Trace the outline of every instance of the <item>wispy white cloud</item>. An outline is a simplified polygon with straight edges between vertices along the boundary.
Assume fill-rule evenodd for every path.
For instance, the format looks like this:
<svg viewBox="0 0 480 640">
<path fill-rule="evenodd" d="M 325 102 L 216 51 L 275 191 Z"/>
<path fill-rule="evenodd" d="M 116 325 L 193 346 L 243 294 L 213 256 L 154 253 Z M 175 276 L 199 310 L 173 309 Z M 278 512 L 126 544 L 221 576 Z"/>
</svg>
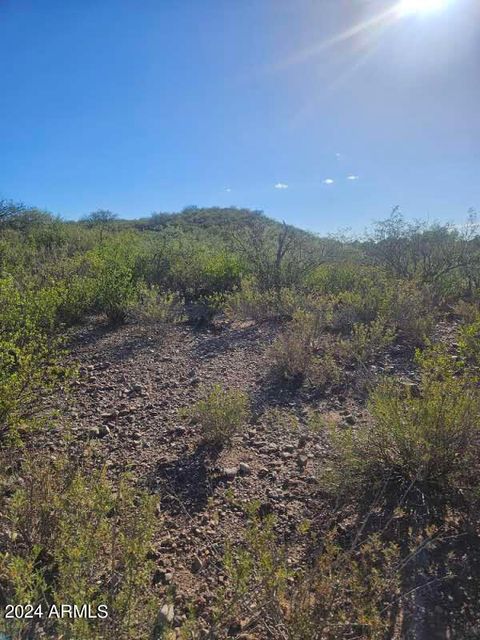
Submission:
<svg viewBox="0 0 480 640">
<path fill-rule="evenodd" d="M 276 189 L 280 189 L 280 190 L 289 188 L 288 187 L 288 184 L 279 182 L 274 185 L 275 190 Z"/>
<path fill-rule="evenodd" d="M 359 176 L 357 175 L 350 175 L 346 178 L 351 181 L 355 181 L 359 179 Z"/>
<path fill-rule="evenodd" d="M 225 191 L 229 193 L 230 191 L 231 193 L 232 189 L 228 187 L 227 188 L 226 186 Z"/>
<path fill-rule="evenodd" d="M 324 181 L 323 179 L 323 183 L 327 185 L 330 185 L 334 183 L 334 180 L 330 178 L 326 178 Z"/>
<path fill-rule="evenodd" d="M 342 154 L 338 152 L 334 154 L 336 155 L 335 156 L 338 158 L 340 158 Z"/>
</svg>

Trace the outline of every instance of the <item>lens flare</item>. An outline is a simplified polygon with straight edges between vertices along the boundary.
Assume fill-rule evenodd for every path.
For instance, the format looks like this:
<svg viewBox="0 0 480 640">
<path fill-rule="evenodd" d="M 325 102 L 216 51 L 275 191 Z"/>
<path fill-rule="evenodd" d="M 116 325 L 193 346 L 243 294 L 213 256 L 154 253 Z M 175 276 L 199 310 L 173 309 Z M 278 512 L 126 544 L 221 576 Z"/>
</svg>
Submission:
<svg viewBox="0 0 480 640">
<path fill-rule="evenodd" d="M 423 14 L 445 9 L 450 0 L 401 0 L 397 6 L 397 9 L 400 15 Z"/>
</svg>

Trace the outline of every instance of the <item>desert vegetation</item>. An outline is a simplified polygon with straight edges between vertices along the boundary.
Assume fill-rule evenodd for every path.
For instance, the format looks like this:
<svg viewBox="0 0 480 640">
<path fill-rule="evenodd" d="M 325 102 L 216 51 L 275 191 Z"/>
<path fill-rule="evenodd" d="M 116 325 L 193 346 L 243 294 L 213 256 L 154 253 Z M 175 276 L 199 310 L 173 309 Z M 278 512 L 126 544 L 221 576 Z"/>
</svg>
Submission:
<svg viewBox="0 0 480 640">
<path fill-rule="evenodd" d="M 177 214 L 163 213 L 126 221 L 101 209 L 74 223 L 19 203 L 1 201 L 0 212 L 0 604 L 30 605 L 37 615 L 1 618 L 0 632 L 15 640 L 43 638 L 98 639 L 222 638 L 290 640 L 478 638 L 480 634 L 480 462 L 480 234 L 473 212 L 464 227 L 406 221 L 397 209 L 362 238 L 320 237 L 247 210 L 190 207 Z M 50 617 L 39 614 L 59 604 L 108 608 L 108 617 Z"/>
</svg>

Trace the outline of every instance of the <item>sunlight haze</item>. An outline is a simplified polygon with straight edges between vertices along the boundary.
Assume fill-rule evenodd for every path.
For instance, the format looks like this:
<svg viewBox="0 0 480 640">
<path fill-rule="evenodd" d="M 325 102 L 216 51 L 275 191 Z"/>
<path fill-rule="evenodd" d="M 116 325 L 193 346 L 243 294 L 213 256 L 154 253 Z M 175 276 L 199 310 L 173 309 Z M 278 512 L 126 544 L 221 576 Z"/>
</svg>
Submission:
<svg viewBox="0 0 480 640">
<path fill-rule="evenodd" d="M 73 219 L 97 208 L 107 208 L 125 217 L 147 215 L 153 211 L 174 211 L 186 206 L 238 206 L 264 210 L 268 215 L 323 233 L 347 226 L 359 231 L 399 204 L 405 216 L 463 222 L 468 209 L 480 207 L 480 3 L 476 0 L 312 0 L 249 2 L 196 1 L 170 2 L 115 0 L 71 2 L 0 1 L 0 71 L 3 83 L 0 104 L 0 197 L 23 201 Z"/>
</svg>

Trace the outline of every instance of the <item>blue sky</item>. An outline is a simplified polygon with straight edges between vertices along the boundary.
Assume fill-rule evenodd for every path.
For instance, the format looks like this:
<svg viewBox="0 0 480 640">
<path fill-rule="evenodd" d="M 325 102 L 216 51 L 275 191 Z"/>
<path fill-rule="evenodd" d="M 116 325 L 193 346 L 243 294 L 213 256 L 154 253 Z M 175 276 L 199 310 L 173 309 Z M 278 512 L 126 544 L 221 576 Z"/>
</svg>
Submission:
<svg viewBox="0 0 480 640">
<path fill-rule="evenodd" d="M 321 233 L 344 228 L 360 230 L 398 204 L 406 216 L 462 222 L 469 207 L 480 208 L 480 2 L 473 0 L 434 0 L 445 7 L 417 13 L 415 0 L 409 0 L 411 11 L 400 11 L 395 0 L 0 0 L 0 196 L 24 201 L 73 219 L 97 208 L 108 208 L 127 218 L 192 205 L 244 206 L 263 210 L 269 215 Z"/>
</svg>

